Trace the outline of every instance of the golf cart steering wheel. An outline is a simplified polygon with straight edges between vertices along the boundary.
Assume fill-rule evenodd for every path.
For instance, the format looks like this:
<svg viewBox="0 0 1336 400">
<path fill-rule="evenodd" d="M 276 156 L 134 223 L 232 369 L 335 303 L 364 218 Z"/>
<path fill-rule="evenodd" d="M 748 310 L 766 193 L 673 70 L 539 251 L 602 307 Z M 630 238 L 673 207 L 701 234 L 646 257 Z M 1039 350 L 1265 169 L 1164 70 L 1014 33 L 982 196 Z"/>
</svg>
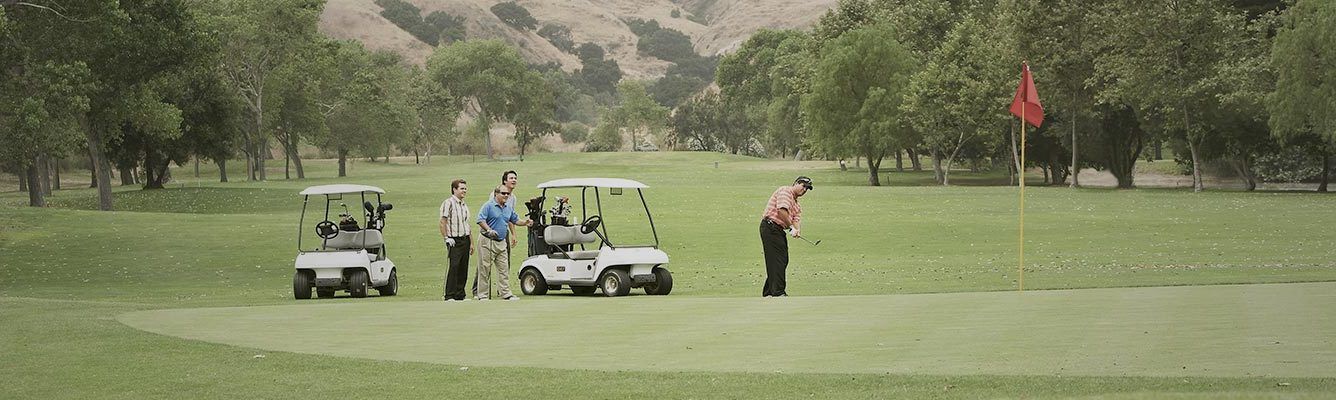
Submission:
<svg viewBox="0 0 1336 400">
<path fill-rule="evenodd" d="M 580 232 L 583 234 L 588 234 L 596 231 L 602 220 L 600 215 L 594 215 L 587 218 L 581 225 Z"/>
<path fill-rule="evenodd" d="M 315 227 L 317 235 L 323 239 L 332 239 L 338 235 L 339 231 L 334 222 L 326 220 L 317 224 Z"/>
</svg>

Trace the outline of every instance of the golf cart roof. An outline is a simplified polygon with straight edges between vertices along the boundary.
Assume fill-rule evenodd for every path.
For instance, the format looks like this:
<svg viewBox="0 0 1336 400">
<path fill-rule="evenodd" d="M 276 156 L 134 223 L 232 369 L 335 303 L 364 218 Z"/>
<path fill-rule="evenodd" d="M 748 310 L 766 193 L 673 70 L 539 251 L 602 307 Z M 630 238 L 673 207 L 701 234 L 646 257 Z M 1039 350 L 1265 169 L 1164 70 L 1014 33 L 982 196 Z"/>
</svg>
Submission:
<svg viewBox="0 0 1336 400">
<path fill-rule="evenodd" d="M 309 187 L 299 193 L 299 195 L 323 195 L 338 194 L 355 193 L 372 192 L 381 194 L 385 193 L 383 189 L 373 186 L 350 184 L 334 184 L 330 185 L 322 185 Z"/>
<path fill-rule="evenodd" d="M 617 178 L 569 178 L 567 179 L 558 179 L 542 183 L 537 186 L 540 189 L 555 188 L 578 187 L 624 188 L 632 188 L 637 189 L 646 188 L 649 186 L 633 180 Z"/>
</svg>

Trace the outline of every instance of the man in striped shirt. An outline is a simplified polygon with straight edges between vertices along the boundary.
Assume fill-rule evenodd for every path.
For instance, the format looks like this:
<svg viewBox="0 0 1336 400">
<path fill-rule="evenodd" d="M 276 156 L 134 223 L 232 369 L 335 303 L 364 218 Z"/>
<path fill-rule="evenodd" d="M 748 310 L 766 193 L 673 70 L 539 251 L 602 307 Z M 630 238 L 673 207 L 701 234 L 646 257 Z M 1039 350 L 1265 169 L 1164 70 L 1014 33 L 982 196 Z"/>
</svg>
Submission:
<svg viewBox="0 0 1336 400">
<path fill-rule="evenodd" d="M 792 185 L 779 187 L 768 200 L 760 226 L 760 236 L 763 248 L 767 277 L 762 292 L 764 297 L 786 297 L 786 271 L 789 258 L 785 229 L 795 238 L 800 237 L 801 208 L 797 199 L 813 189 L 811 178 L 799 176 Z"/>
<path fill-rule="evenodd" d="M 464 200 L 468 190 L 466 181 L 462 179 L 456 179 L 451 182 L 452 195 L 443 202 L 440 208 L 440 220 L 439 227 L 447 248 L 449 264 L 444 282 L 443 296 L 445 301 L 462 301 L 467 299 L 464 289 L 467 280 L 469 256 L 473 253 L 470 231 L 471 220 L 469 208 Z"/>
</svg>

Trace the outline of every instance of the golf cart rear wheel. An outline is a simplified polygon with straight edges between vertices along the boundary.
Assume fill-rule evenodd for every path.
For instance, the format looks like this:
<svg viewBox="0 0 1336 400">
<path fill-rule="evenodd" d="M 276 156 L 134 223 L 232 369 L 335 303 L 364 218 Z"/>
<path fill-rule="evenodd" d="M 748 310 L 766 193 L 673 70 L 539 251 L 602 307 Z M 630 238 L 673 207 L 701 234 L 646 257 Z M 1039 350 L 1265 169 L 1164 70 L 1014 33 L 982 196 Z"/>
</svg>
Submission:
<svg viewBox="0 0 1336 400">
<path fill-rule="evenodd" d="M 376 288 L 382 297 L 391 296 L 396 296 L 398 288 L 397 271 L 392 269 L 387 284 Z"/>
<path fill-rule="evenodd" d="M 547 293 L 548 287 L 544 277 L 536 270 L 532 268 L 528 268 L 523 271 L 520 276 L 521 286 L 522 292 L 527 295 L 543 295 Z"/>
<path fill-rule="evenodd" d="M 313 276 L 307 271 L 303 271 L 299 270 L 294 273 L 293 281 L 294 299 L 311 299 L 311 294 Z"/>
<path fill-rule="evenodd" d="M 615 269 L 611 269 L 604 273 L 599 282 L 599 286 L 603 291 L 605 296 L 609 297 L 624 296 L 629 294 L 631 287 L 631 280 L 627 272 Z"/>
<path fill-rule="evenodd" d="M 655 281 L 644 285 L 645 292 L 649 295 L 666 295 L 671 292 L 673 283 L 671 273 L 665 268 L 654 268 L 653 271 L 655 277 Z"/>
<path fill-rule="evenodd" d="M 589 295 L 594 293 L 597 288 L 592 286 L 574 286 L 570 286 L 573 293 L 577 295 Z"/>
<path fill-rule="evenodd" d="M 367 296 L 369 279 L 365 270 L 357 270 L 348 274 L 348 291 L 353 298 L 363 298 Z"/>
</svg>

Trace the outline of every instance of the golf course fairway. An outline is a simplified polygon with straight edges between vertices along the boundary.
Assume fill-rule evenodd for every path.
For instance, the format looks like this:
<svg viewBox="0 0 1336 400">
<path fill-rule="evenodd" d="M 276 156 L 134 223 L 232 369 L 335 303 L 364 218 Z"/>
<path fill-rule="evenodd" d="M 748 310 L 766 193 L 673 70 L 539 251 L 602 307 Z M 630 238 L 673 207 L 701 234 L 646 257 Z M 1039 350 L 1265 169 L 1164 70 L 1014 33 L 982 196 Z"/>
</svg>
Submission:
<svg viewBox="0 0 1336 400">
<path fill-rule="evenodd" d="M 576 297 L 563 290 L 553 295 L 525 297 L 522 301 L 402 302 L 344 298 L 295 302 L 291 305 L 150 310 L 118 315 L 118 321 L 138 329 L 177 337 L 265 350 L 466 366 L 516 366 L 594 370 L 867 373 L 967 375 L 1294 377 L 1336 377 L 1336 282 L 1312 283 L 1190 286 L 898 295 L 800 296 L 781 298 L 716 298 L 634 295 L 626 298 Z"/>
</svg>

